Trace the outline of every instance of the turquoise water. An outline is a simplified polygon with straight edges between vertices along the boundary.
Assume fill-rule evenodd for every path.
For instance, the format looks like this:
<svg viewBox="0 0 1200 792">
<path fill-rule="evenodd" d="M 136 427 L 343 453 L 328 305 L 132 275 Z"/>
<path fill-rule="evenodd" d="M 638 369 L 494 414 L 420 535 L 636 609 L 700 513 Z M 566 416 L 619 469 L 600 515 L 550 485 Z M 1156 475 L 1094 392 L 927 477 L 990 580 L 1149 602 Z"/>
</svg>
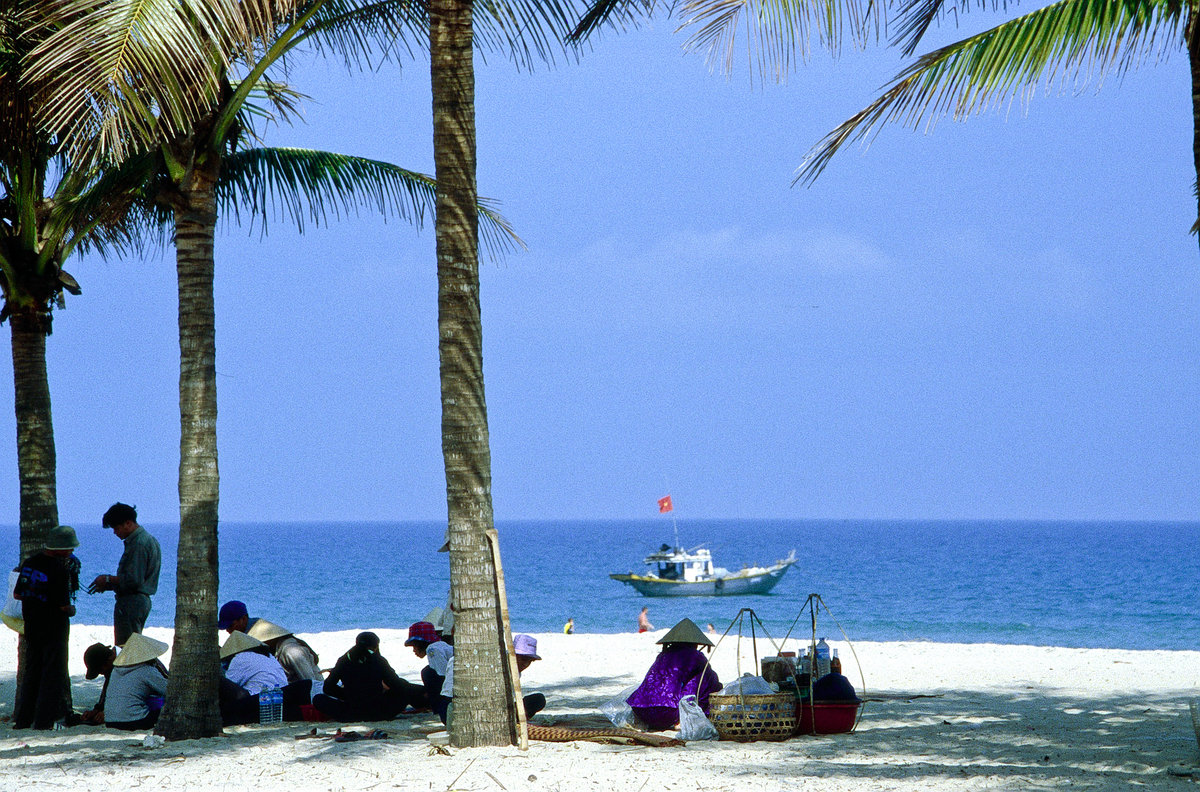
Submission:
<svg viewBox="0 0 1200 792">
<path fill-rule="evenodd" d="M 810 591 L 818 593 L 852 640 L 919 640 L 1123 648 L 1200 649 L 1200 603 L 1195 592 L 1200 573 L 1200 523 L 915 521 L 704 520 L 679 523 L 682 543 L 710 547 L 717 565 L 736 570 L 746 563 L 769 563 L 795 548 L 801 559 L 769 596 L 647 600 L 607 575 L 639 569 L 645 553 L 672 539 L 670 521 L 663 520 L 500 522 L 501 547 L 514 631 L 555 632 L 572 616 L 578 632 L 623 632 L 635 629 L 637 612 L 646 604 L 656 627 L 666 627 L 683 617 L 724 627 L 742 607 L 752 607 L 775 638 L 788 631 Z M 447 555 L 435 553 L 445 531 L 442 522 L 320 524 L 227 523 L 221 526 L 221 599 L 244 599 L 252 611 L 299 632 L 404 627 L 444 601 L 448 588 Z M 77 526 L 84 580 L 114 570 L 122 547 L 109 531 Z M 175 526 L 149 525 L 164 549 L 164 571 L 150 624 L 170 627 L 174 616 Z M 79 594 L 77 623 L 104 624 L 111 620 L 111 596 Z M 17 551 L 17 530 L 1 528 L 13 556 Z M 840 631 L 823 616 L 819 631 L 835 638 Z"/>
</svg>

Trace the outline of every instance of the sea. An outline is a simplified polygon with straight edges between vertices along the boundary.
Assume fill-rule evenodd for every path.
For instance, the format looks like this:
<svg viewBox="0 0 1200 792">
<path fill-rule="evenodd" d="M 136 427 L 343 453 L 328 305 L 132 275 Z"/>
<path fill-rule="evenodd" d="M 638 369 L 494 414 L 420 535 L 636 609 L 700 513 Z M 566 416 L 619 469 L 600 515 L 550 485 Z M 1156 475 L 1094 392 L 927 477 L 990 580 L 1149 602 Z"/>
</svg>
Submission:
<svg viewBox="0 0 1200 792">
<path fill-rule="evenodd" d="M 702 626 L 762 631 L 775 640 L 812 634 L 810 595 L 819 595 L 816 632 L 833 640 L 989 643 L 1122 649 L 1200 650 L 1200 522 L 945 521 L 899 520 L 696 520 L 677 523 L 681 545 L 709 547 L 717 566 L 767 565 L 795 550 L 799 559 L 769 595 L 646 599 L 608 574 L 643 570 L 642 558 L 661 544 L 675 542 L 670 520 L 617 520 L 497 521 L 513 632 L 558 632 L 571 617 L 578 633 L 631 633 L 643 605 L 656 628 L 667 628 L 685 616 Z M 219 530 L 220 600 L 242 599 L 251 612 L 300 633 L 404 627 L 446 602 L 449 585 L 448 555 L 436 552 L 446 531 L 444 521 L 328 523 L 222 523 Z M 97 525 L 77 525 L 83 581 L 114 572 L 122 547 L 113 534 Z M 149 625 L 171 627 L 174 617 L 176 525 L 146 525 L 163 547 L 163 570 Z M 111 624 L 112 595 L 79 592 L 75 624 Z M 12 556 L 18 554 L 18 528 L 0 528 Z"/>
</svg>

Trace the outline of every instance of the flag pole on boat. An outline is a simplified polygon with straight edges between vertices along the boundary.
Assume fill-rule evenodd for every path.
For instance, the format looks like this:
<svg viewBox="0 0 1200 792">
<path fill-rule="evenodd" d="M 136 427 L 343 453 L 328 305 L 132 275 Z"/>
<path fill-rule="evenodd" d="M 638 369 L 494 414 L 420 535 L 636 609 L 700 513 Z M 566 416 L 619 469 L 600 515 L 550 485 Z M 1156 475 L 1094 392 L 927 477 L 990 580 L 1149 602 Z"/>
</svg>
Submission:
<svg viewBox="0 0 1200 792">
<path fill-rule="evenodd" d="M 660 513 L 671 513 L 672 522 L 673 524 L 675 549 L 682 550 L 680 543 L 678 531 L 677 519 L 673 511 L 673 507 L 671 495 L 667 495 L 657 500 Z"/>
</svg>

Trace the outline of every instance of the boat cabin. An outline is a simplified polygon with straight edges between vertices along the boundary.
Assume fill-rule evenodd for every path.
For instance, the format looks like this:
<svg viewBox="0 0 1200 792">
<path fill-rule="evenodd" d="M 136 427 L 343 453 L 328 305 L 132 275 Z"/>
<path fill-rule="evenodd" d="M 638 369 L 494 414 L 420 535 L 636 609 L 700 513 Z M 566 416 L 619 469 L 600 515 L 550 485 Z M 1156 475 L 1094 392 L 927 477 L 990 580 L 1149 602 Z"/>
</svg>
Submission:
<svg viewBox="0 0 1200 792">
<path fill-rule="evenodd" d="M 713 569 L 710 551 L 704 548 L 695 548 L 689 551 L 682 548 L 673 548 L 664 543 L 659 550 L 644 558 L 645 563 L 655 569 L 655 574 L 662 579 L 688 582 L 701 580 L 712 577 Z"/>
</svg>

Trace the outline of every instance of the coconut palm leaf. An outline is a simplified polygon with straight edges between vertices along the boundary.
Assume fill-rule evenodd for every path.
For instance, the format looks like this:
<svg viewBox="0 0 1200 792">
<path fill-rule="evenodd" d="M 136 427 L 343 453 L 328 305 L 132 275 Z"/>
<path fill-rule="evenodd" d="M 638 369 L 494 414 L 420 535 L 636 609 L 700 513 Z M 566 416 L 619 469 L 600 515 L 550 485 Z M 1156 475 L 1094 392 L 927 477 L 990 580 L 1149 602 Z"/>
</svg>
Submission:
<svg viewBox="0 0 1200 792">
<path fill-rule="evenodd" d="M 265 232 L 269 221 L 290 218 L 302 234 L 308 221 L 318 225 L 365 209 L 400 218 L 421 228 L 427 215 L 432 216 L 435 204 L 436 183 L 432 177 L 379 161 L 328 152 L 291 148 L 254 148 L 233 153 L 225 158 L 218 188 L 219 207 L 222 215 L 240 225 L 243 212 Z M 485 199 L 480 201 L 480 238 L 485 248 L 495 257 L 525 246 L 506 220 L 496 212 L 492 203 Z"/>
<path fill-rule="evenodd" d="M 902 52 L 906 57 L 913 53 L 933 22 L 946 15 L 953 14 L 956 18 L 961 13 L 968 12 L 973 5 L 983 10 L 1004 11 L 1010 5 L 1016 5 L 1018 0 L 985 0 L 960 0 L 947 4 L 946 0 L 902 0 L 893 16 L 896 24 L 888 26 L 894 28 L 890 38 L 892 45 L 902 46 Z"/>
<path fill-rule="evenodd" d="M 139 254 L 144 255 L 148 248 L 164 246 L 169 239 L 170 217 L 152 198 L 160 162 L 154 153 L 143 153 L 112 166 L 88 170 L 59 168 L 64 177 L 55 188 L 54 209 L 45 222 L 44 236 L 58 240 L 57 253 L 61 260 L 66 260 L 75 252 L 94 252 L 102 256 Z"/>
<path fill-rule="evenodd" d="M 46 0 L 26 5 L 24 24 L 43 40 L 28 56 L 23 80 L 34 90 L 44 111 L 42 122 L 74 141 L 97 140 L 97 146 L 118 161 L 128 154 L 131 141 L 170 137 L 189 129 L 216 101 L 231 55 L 251 49 L 256 41 L 272 37 L 274 15 L 291 13 L 291 0 Z"/>
<path fill-rule="evenodd" d="M 866 139 L 886 123 L 898 123 L 915 128 L 924 125 L 928 128 L 949 113 L 959 120 L 1007 100 L 1028 96 L 1043 80 L 1049 90 L 1055 83 L 1080 89 L 1091 80 L 1098 82 L 1109 73 L 1121 74 L 1150 58 L 1158 59 L 1181 45 L 1186 11 L 1172 0 L 1064 0 L 923 56 L 894 79 L 879 98 L 824 137 L 808 154 L 794 181 L 811 183 L 823 170 L 835 152 L 848 141 Z"/>
<path fill-rule="evenodd" d="M 576 21 L 567 37 L 569 44 L 581 44 L 606 27 L 611 27 L 621 31 L 637 26 L 643 17 L 649 19 L 661 6 L 666 6 L 666 15 L 671 16 L 674 3 L 659 3 L 654 0 L 598 0 L 588 6 L 582 16 Z"/>
<path fill-rule="evenodd" d="M 883 10 L 870 0 L 695 0 L 687 0 L 682 9 L 680 30 L 695 28 L 685 43 L 685 49 L 703 53 L 710 65 L 718 66 L 727 74 L 733 70 L 739 28 L 743 29 L 750 57 L 756 62 L 758 73 L 765 79 L 781 80 L 795 65 L 808 57 L 809 42 L 815 34 L 822 46 L 836 52 L 840 49 L 847 29 L 855 43 L 865 42 L 869 32 L 868 22 Z"/>
<path fill-rule="evenodd" d="M 348 68 L 360 68 L 375 58 L 392 59 L 400 53 L 412 57 L 418 51 L 428 51 L 428 15 L 425 3 L 414 0 L 323 0 L 295 42 L 305 41 L 318 53 L 340 55 Z"/>
</svg>

